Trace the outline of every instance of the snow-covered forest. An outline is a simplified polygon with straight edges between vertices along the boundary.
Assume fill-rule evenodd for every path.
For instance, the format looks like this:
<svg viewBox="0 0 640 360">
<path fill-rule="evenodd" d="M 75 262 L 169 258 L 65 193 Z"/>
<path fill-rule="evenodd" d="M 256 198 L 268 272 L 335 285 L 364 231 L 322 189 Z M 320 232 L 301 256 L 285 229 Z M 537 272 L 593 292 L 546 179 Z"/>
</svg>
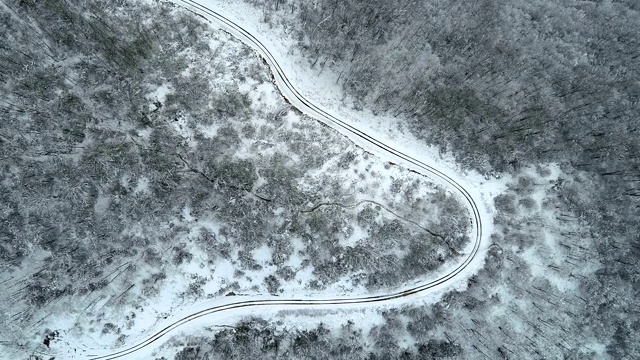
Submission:
<svg viewBox="0 0 640 360">
<path fill-rule="evenodd" d="M 358 107 L 367 108 L 406 122 L 414 135 L 451 153 L 469 168 L 491 175 L 520 177 L 511 187 L 515 191 L 494 199 L 501 212 L 496 220 L 502 230 L 493 237 L 500 248 L 495 260 L 503 266 L 502 273 L 511 266 L 532 275 L 532 282 L 560 277 L 574 284 L 570 291 L 550 292 L 518 281 L 499 284 L 530 304 L 531 313 L 512 303 L 479 310 L 461 306 L 459 310 L 471 316 L 473 321 L 463 327 L 465 335 L 458 337 L 467 357 L 494 358 L 589 357 L 584 353 L 577 357 L 580 348 L 599 342 L 601 350 L 590 357 L 633 358 L 640 356 L 638 345 L 638 257 L 640 253 L 640 148 L 639 127 L 640 111 L 640 9 L 636 1 L 551 1 L 515 2 L 487 0 L 469 2 L 452 0 L 376 2 L 372 1 L 246 1 L 262 13 L 262 21 L 274 27 L 287 29 L 307 58 L 310 69 L 336 72 L 339 84 Z M 543 184 L 531 176 L 530 168 L 551 163 L 561 171 L 541 204 L 554 214 L 546 217 L 533 212 L 526 194 Z M 504 326 L 487 336 L 487 312 L 506 311 L 518 325 L 512 334 Z M 495 341 L 525 341 L 530 345 L 513 352 L 489 344 Z M 559 312 L 569 314 L 567 319 L 549 323 L 545 317 Z M 547 245 L 557 249 L 531 258 L 530 254 Z M 564 328 L 562 337 L 543 335 L 557 326 Z M 484 288 L 478 299 L 490 304 L 491 293 Z M 562 230 L 555 236 L 548 233 L 573 224 L 574 230 Z M 548 337 L 546 345 L 535 345 L 539 336 Z M 579 337 L 574 347 L 562 342 Z M 553 309 L 533 307 L 552 302 Z M 478 277 L 479 281 L 496 281 L 495 277 Z"/>
<path fill-rule="evenodd" d="M 0 359 L 47 359 L 59 349 L 108 348 L 127 344 L 176 310 L 207 299 L 258 294 L 364 294 L 381 292 L 432 274 L 449 261 L 455 261 L 469 241 L 468 215 L 457 198 L 425 177 L 377 158 L 331 129 L 300 113 L 280 96 L 266 64 L 237 39 L 168 1 L 2 0 L 0 10 Z M 640 358 L 639 314 L 640 198 L 640 6 L 633 0 L 607 1 L 537 0 L 530 2 L 437 0 L 380 2 L 357 0 L 209 0 L 259 16 L 257 22 L 283 36 L 274 40 L 292 46 L 280 55 L 301 66 L 296 71 L 323 85 L 329 77 L 343 92 L 349 111 L 372 111 L 400 133 L 406 131 L 423 145 L 433 145 L 464 168 L 500 185 L 501 193 L 490 199 L 495 210 L 493 232 L 483 268 L 468 280 L 466 289 L 449 292 L 434 304 L 426 300 L 365 310 L 293 311 L 231 320 L 168 340 L 155 354 L 158 359 L 290 358 L 295 359 L 439 359 Z"/>
<path fill-rule="evenodd" d="M 0 308 L 2 313 L 2 353 L 12 358 L 47 353 L 51 347 L 116 346 L 147 330 L 178 307 L 217 297 L 259 294 L 290 295 L 379 293 L 433 273 L 448 260 L 455 261 L 468 242 L 468 213 L 448 191 L 417 174 L 372 156 L 330 129 L 301 114 L 282 99 L 270 80 L 269 70 L 252 51 L 225 33 L 208 29 L 205 21 L 169 4 L 59 1 L 44 2 L 6 1 L 1 5 L 2 22 L 0 158 L 1 176 Z"/>
</svg>

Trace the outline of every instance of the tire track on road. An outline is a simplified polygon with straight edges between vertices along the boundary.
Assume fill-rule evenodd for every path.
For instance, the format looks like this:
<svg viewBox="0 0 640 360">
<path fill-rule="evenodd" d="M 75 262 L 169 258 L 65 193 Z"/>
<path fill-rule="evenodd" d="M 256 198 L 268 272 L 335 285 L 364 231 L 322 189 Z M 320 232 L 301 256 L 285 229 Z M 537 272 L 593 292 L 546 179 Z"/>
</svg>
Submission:
<svg viewBox="0 0 640 360">
<path fill-rule="evenodd" d="M 356 297 L 342 297 L 319 299 L 263 299 L 236 301 L 231 303 L 214 306 L 183 317 L 169 324 L 143 341 L 129 347 L 103 355 L 89 354 L 83 356 L 95 360 L 117 359 L 135 355 L 135 353 L 150 346 L 180 327 L 197 319 L 223 312 L 251 308 L 257 309 L 266 307 L 289 308 L 318 308 L 330 306 L 364 305 L 386 303 L 399 298 L 421 295 L 446 285 L 454 280 L 463 280 L 456 277 L 476 258 L 483 241 L 487 240 L 483 234 L 483 212 L 480 211 L 478 203 L 465 187 L 444 172 L 431 166 L 390 146 L 331 114 L 306 99 L 293 85 L 270 51 L 251 33 L 225 16 L 195 1 L 189 0 L 174 0 L 173 2 L 195 13 L 215 22 L 232 35 L 256 50 L 270 68 L 282 95 L 295 107 L 302 112 L 331 127 L 352 139 L 357 138 L 379 149 L 381 153 L 395 157 L 410 165 L 409 170 L 446 184 L 464 200 L 470 214 L 473 238 L 473 246 L 471 250 L 458 265 L 449 272 L 435 279 L 404 289 L 395 291 L 391 293 Z"/>
</svg>

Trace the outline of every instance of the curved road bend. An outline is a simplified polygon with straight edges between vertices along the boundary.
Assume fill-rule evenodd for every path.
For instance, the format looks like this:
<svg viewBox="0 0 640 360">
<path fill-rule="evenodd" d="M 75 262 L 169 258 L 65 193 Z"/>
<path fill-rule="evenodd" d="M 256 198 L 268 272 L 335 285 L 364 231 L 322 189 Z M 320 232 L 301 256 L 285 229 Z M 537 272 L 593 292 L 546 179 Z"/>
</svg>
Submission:
<svg viewBox="0 0 640 360">
<path fill-rule="evenodd" d="M 489 241 L 483 235 L 483 220 L 488 224 L 490 219 L 482 218 L 486 212 L 479 210 L 482 201 L 474 199 L 464 186 L 447 174 L 376 139 L 317 106 L 301 95 L 288 78 L 269 50 L 255 37 L 249 32 L 223 15 L 195 1 L 187 0 L 174 0 L 171 1 L 211 20 L 221 28 L 256 50 L 266 61 L 271 69 L 277 86 L 284 97 L 294 106 L 304 113 L 328 125 L 358 143 L 363 143 L 377 150 L 378 155 L 386 155 L 398 160 L 410 169 L 447 186 L 464 200 L 471 217 L 473 247 L 465 256 L 460 263 L 447 273 L 435 279 L 386 294 L 355 297 L 342 297 L 318 299 L 280 299 L 276 297 L 264 299 L 245 300 L 214 306 L 191 314 L 178 319 L 151 335 L 146 339 L 134 345 L 107 353 L 107 349 L 100 353 L 84 354 L 83 357 L 95 360 L 130 358 L 137 358 L 136 353 L 153 345 L 158 345 L 158 341 L 180 327 L 197 319 L 220 313 L 249 308 L 257 309 L 271 307 L 283 309 L 333 307 L 352 305 L 380 304 L 404 297 L 416 297 L 446 286 L 453 281 L 464 280 L 459 274 L 475 259 L 482 244 Z"/>
</svg>

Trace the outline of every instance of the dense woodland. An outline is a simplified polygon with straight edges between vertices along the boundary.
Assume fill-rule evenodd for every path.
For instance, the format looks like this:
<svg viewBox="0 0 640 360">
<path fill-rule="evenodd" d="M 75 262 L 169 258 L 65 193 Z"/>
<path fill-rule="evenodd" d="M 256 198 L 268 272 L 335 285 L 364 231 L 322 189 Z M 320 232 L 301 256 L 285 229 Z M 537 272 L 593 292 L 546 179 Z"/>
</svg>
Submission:
<svg viewBox="0 0 640 360">
<path fill-rule="evenodd" d="M 144 303 L 161 301 L 161 290 L 176 289 L 181 303 L 232 293 L 281 294 L 293 281 L 306 291 L 320 292 L 343 278 L 368 291 L 393 288 L 437 269 L 445 260 L 458 256 L 467 243 L 467 214 L 456 198 L 421 177 L 375 159 L 330 129 L 295 112 L 280 97 L 272 109 L 239 89 L 245 83 L 270 86 L 268 69 L 251 50 L 223 33 L 212 33 L 201 19 L 168 4 L 58 0 L 50 1 L 5 1 L 0 4 L 0 277 L 0 300 L 2 349 L 16 359 L 40 345 L 52 331 L 102 334 L 105 345 L 125 342 L 138 314 L 145 311 Z M 270 249 L 270 258 L 259 264 L 252 251 L 263 247 Z M 71 328 L 53 328 L 56 318 L 74 318 Z M 205 268 L 204 274 L 184 276 L 183 268 Z M 232 275 L 222 281 L 211 275 L 221 268 Z M 296 279 L 297 272 L 309 271 L 307 278 Z M 358 228 L 365 236 L 350 240 Z M 163 96 L 153 95 L 160 87 L 167 91 Z"/>
<path fill-rule="evenodd" d="M 394 312 L 385 312 L 384 315 L 391 324 L 374 329 L 370 340 L 353 321 L 347 321 L 334 332 L 322 323 L 310 329 L 289 331 L 283 332 L 272 329 L 266 321 L 259 319 L 246 320 L 234 326 L 220 331 L 212 338 L 202 336 L 190 338 L 185 341 L 174 341 L 170 345 L 183 347 L 175 356 L 174 360 L 188 360 L 201 359 L 205 360 L 239 358 L 245 359 L 255 357 L 266 359 L 290 358 L 294 359 L 327 359 L 346 360 L 360 357 L 371 341 L 380 341 L 380 345 L 393 345 L 392 342 L 398 340 L 392 335 L 397 333 L 399 319 Z M 458 357 L 462 354 L 460 345 L 446 340 L 429 339 L 424 343 L 417 344 L 415 351 L 405 351 L 376 353 L 372 352 L 365 358 L 369 360 L 435 358 Z M 160 356 L 155 360 L 167 360 L 167 358 Z M 392 349 L 379 346 L 387 351 Z"/>
<path fill-rule="evenodd" d="M 497 229 L 485 268 L 469 281 L 468 291 L 451 293 L 434 307 L 410 307 L 388 313 L 388 325 L 364 331 L 358 323 L 339 326 L 278 333 L 262 321 L 245 322 L 210 339 L 184 340 L 178 359 L 199 359 L 219 352 L 230 358 L 263 353 L 273 357 L 308 358 L 598 358 L 632 359 L 640 357 L 638 289 L 640 244 L 640 141 L 638 134 L 640 83 L 640 9 L 636 1 L 425 1 L 277 1 L 251 2 L 263 10 L 267 21 L 295 26 L 300 46 L 313 68 L 332 67 L 356 106 L 386 112 L 407 123 L 417 136 L 456 155 L 463 164 L 488 175 L 515 176 L 505 193 L 495 199 Z M 0 269 L 10 276 L 1 279 L 3 309 L 23 301 L 28 305 L 3 320 L 4 332 L 12 335 L 0 345 L 21 348 L 21 334 L 42 332 L 46 315 L 33 310 L 53 308 L 66 298 L 108 290 L 115 302 L 136 294 L 151 296 L 167 277 L 159 271 L 132 289 L 129 285 L 138 280 L 135 266 L 178 266 L 194 259 L 180 240 L 188 229 L 167 224 L 187 205 L 203 217 L 213 208 L 216 218 L 227 223 L 225 236 L 238 238 L 249 248 L 274 209 L 283 205 L 293 212 L 308 199 L 318 204 L 317 194 L 300 192 L 293 184 L 307 168 L 286 166 L 290 159 L 275 156 L 262 163 L 233 158 L 234 147 L 256 134 L 253 127 L 223 128 L 214 139 L 198 138 L 200 149 L 214 154 L 205 160 L 198 158 L 168 124 L 188 114 L 195 123 L 215 118 L 233 118 L 238 124 L 251 118 L 248 98 L 228 89 L 214 91 L 204 77 L 194 75 L 180 82 L 189 58 L 175 55 L 190 51 L 215 53 L 199 38 L 207 27 L 193 16 L 174 12 L 167 6 L 142 6 L 132 2 L 4 0 L 0 5 L 0 121 Z M 345 214 L 339 209 L 325 209 L 309 219 L 301 215 L 290 231 L 298 235 L 337 230 L 332 222 Z M 144 91 L 147 84 L 159 85 L 173 78 L 175 90 L 161 106 L 150 107 Z M 303 141 L 295 141 L 308 169 L 324 162 L 317 148 L 306 148 Z M 442 259 L 422 256 L 431 250 L 415 248 L 416 262 L 399 265 L 432 269 Z M 46 252 L 24 278 L 13 279 L 10 272 L 22 269 L 24 259 Z M 275 292 L 292 275 L 285 267 L 264 285 Z M 256 79 L 269 80 L 264 68 L 247 64 L 245 69 L 233 68 L 232 77 L 249 71 Z M 315 263 L 319 278 L 365 263 L 356 261 L 341 268 Z M 233 245 L 217 236 L 211 254 L 224 259 Z M 379 229 L 381 238 L 408 233 L 391 220 Z M 315 262 L 344 251 L 327 240 L 327 251 L 309 253 Z M 557 249 L 541 245 L 543 230 L 559 239 Z M 563 175 L 554 179 L 542 163 L 558 162 Z M 286 238 L 275 229 L 270 243 L 286 250 Z M 145 236 L 125 231 L 131 223 L 145 223 Z M 250 227 L 244 216 L 256 208 L 263 210 Z M 396 345 L 408 333 L 415 341 L 408 349 Z M 239 256 L 240 266 L 249 269 L 255 266 L 249 256 Z M 367 223 L 369 206 L 356 212 L 358 220 Z M 257 192 L 257 174 L 272 181 Z M 148 178 L 148 194 L 134 190 Z M 210 244 L 212 235 L 203 231 L 198 241 Z M 154 128 L 148 138 L 138 136 L 140 130 Z M 377 257 L 377 266 L 396 262 Z M 391 273 L 377 278 L 396 282 Z M 572 284 L 567 291 L 557 281 Z M 605 348 L 601 354 L 588 346 Z M 542 200 L 533 199 L 542 188 Z"/>
<path fill-rule="evenodd" d="M 612 358 L 633 359 L 637 353 L 634 334 L 625 327 L 624 319 L 629 318 L 633 328 L 633 303 L 629 314 L 615 299 L 632 299 L 635 290 L 624 286 L 612 287 L 603 293 L 594 271 L 600 268 L 600 257 L 594 246 L 598 239 L 584 222 L 563 204 L 561 193 L 584 185 L 565 178 L 554 178 L 550 168 L 539 166 L 528 170 L 508 183 L 508 189 L 494 200 L 500 212 L 496 218 L 497 231 L 492 237 L 493 244 L 488 251 L 484 268 L 468 280 L 468 289 L 448 293 L 435 305 L 422 303 L 419 298 L 403 307 L 381 310 L 382 322 L 376 319 L 377 314 L 294 312 L 285 314 L 272 323 L 248 319 L 212 336 L 202 334 L 189 338 L 177 337 L 158 353 L 158 358 L 172 347 L 178 352 L 177 359 L 215 359 L 254 356 L 261 352 L 268 358 L 325 359 L 533 359 L 548 358 L 589 359 Z M 294 325 L 300 322 L 322 324 L 314 328 L 301 330 Z"/>
<path fill-rule="evenodd" d="M 608 342 L 607 353 L 614 358 L 638 358 L 638 291 L 640 243 L 640 140 L 638 128 L 640 117 L 640 9 L 637 1 L 546 1 L 521 2 L 496 0 L 466 1 L 453 0 L 376 2 L 370 1 L 249 1 L 264 12 L 266 21 L 296 29 L 299 46 L 308 56 L 311 67 L 329 67 L 340 74 L 340 84 L 359 106 L 390 114 L 408 122 L 415 135 L 452 153 L 464 164 L 487 174 L 518 173 L 530 164 L 555 162 L 561 164 L 566 177 L 556 185 L 560 221 L 578 221 L 591 235 L 574 239 L 600 267 L 580 281 L 580 297 L 586 300 L 570 306 L 585 309 L 581 316 Z M 501 198 L 498 205 L 502 211 L 526 211 L 526 205 Z M 500 246 L 517 240 L 511 232 Z"/>
</svg>

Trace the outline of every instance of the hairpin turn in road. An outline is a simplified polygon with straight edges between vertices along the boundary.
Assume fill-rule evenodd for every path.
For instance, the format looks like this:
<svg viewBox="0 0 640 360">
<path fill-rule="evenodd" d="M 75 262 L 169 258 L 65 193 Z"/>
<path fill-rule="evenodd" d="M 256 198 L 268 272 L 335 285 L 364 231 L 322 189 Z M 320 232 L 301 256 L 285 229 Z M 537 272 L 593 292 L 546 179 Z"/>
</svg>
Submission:
<svg viewBox="0 0 640 360">
<path fill-rule="evenodd" d="M 300 94 L 287 77 L 284 71 L 266 46 L 248 31 L 225 16 L 196 1 L 186 0 L 171 1 L 191 11 L 208 19 L 255 50 L 266 61 L 272 72 L 274 82 L 281 93 L 291 105 L 307 115 L 333 128 L 360 145 L 375 150 L 378 155 L 392 159 L 411 170 L 428 177 L 446 186 L 463 200 L 469 212 L 472 229 L 470 249 L 459 264 L 437 278 L 386 294 L 355 297 L 342 297 L 318 299 L 302 299 L 257 298 L 231 302 L 210 307 L 168 322 L 167 326 L 157 331 L 141 342 L 119 350 L 104 350 L 103 354 L 94 353 L 82 355 L 86 358 L 97 360 L 128 358 L 138 358 L 139 351 L 159 343 L 159 340 L 194 320 L 220 313 L 249 308 L 257 309 L 266 308 L 276 308 L 280 309 L 333 307 L 388 303 L 396 299 L 419 296 L 444 287 L 455 281 L 461 281 L 465 279 L 461 274 L 474 260 L 478 260 L 479 249 L 488 243 L 488 234 L 483 234 L 483 223 L 489 224 L 490 220 L 481 200 L 473 197 L 469 191 L 452 174 L 429 165 L 390 146 L 331 114 L 326 110 L 319 107 Z"/>
</svg>

